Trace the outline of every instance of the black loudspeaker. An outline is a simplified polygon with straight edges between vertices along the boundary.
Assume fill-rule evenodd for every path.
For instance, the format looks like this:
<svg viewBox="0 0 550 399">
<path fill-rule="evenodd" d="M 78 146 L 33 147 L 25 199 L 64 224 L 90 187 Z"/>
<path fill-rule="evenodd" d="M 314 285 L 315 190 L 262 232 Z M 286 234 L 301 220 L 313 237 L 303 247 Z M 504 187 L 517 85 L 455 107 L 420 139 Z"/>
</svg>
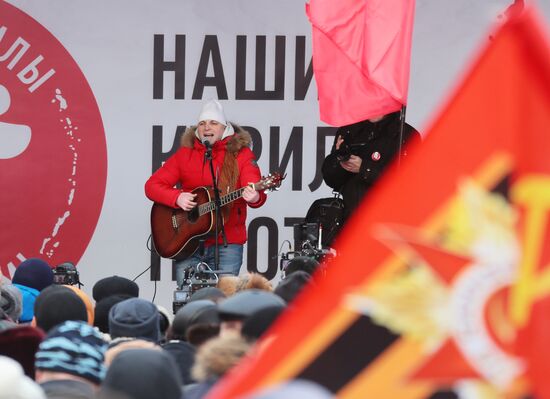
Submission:
<svg viewBox="0 0 550 399">
<path fill-rule="evenodd" d="M 331 247 L 334 240 L 338 234 L 344 222 L 344 204 L 342 199 L 337 197 L 330 198 L 322 198 L 313 202 L 308 211 L 305 220 L 307 224 L 313 223 L 322 226 L 322 230 L 321 243 L 323 247 Z M 317 237 L 320 235 L 317 232 Z"/>
</svg>

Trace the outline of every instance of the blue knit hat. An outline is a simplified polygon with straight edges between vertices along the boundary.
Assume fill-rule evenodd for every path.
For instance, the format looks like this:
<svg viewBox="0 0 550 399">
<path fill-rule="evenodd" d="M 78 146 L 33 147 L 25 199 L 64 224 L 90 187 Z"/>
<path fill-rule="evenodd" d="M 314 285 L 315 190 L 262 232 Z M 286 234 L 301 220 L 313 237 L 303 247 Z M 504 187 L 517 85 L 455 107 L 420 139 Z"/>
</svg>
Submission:
<svg viewBox="0 0 550 399">
<path fill-rule="evenodd" d="M 46 287 L 53 284 L 54 280 L 54 275 L 50 266 L 43 260 L 36 258 L 31 258 L 22 262 L 17 268 L 13 276 L 12 283 L 21 285 L 41 291 Z"/>
<path fill-rule="evenodd" d="M 36 369 L 50 371 L 66 373 L 80 377 L 96 384 L 100 384 L 106 374 L 106 369 L 104 363 L 104 354 L 107 348 L 107 344 L 102 338 L 100 333 L 86 323 L 81 321 L 67 321 L 52 329 L 38 348 L 35 365 Z"/>
<path fill-rule="evenodd" d="M 160 341 L 159 317 L 159 313 L 156 306 L 152 302 L 138 298 L 131 298 L 118 303 L 111 308 L 109 314 L 109 332 L 112 338 L 126 337 L 139 338 L 155 342 Z"/>
<path fill-rule="evenodd" d="M 41 292 L 33 288 L 18 284 L 12 284 L 18 289 L 19 289 L 22 295 L 22 312 L 19 319 L 19 322 L 24 323 L 30 322 L 33 318 L 34 314 L 34 306 L 36 299 Z"/>
</svg>

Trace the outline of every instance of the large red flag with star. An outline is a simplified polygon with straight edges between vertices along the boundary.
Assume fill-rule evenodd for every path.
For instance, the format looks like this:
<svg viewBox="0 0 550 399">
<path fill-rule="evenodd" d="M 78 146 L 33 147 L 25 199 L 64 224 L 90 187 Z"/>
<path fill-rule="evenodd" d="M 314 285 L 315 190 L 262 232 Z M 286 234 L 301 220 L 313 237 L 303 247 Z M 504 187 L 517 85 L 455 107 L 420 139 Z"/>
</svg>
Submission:
<svg viewBox="0 0 550 399">
<path fill-rule="evenodd" d="M 529 10 L 500 28 L 434 123 L 421 147 L 410 149 L 410 156 L 398 169 L 394 166 L 365 200 L 337 242 L 338 257 L 328 266 L 325 279 L 317 275 L 317 285 L 308 289 L 274 326 L 259 348 L 212 391 L 209 398 L 235 398 L 295 379 L 315 381 L 343 398 L 429 398 L 445 392 L 459 397 L 467 393 L 469 398 L 550 398 L 550 344 L 550 223 L 550 47 L 536 12 Z"/>
</svg>

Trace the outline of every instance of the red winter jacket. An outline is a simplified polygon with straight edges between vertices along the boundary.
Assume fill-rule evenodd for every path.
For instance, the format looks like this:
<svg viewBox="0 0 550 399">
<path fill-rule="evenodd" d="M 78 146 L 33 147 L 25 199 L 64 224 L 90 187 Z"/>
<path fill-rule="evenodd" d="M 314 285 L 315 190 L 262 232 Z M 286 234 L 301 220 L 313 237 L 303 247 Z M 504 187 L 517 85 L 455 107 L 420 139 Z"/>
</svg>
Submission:
<svg viewBox="0 0 550 399">
<path fill-rule="evenodd" d="M 182 191 L 189 192 L 200 186 L 213 186 L 209 163 L 209 161 L 205 161 L 205 147 L 195 136 L 195 128 L 190 128 L 184 135 L 181 148 L 172 156 L 149 178 L 145 185 L 146 196 L 153 201 L 176 208 L 176 199 Z M 257 183 L 262 178 L 253 153 L 249 147 L 251 140 L 250 135 L 245 131 L 234 125 L 236 130 L 235 134 L 215 143 L 212 150 L 213 162 L 215 172 L 221 170 L 227 148 L 232 152 L 239 151 L 236 158 L 239 174 L 235 189 L 243 187 L 250 183 Z M 247 203 L 242 197 L 233 202 L 229 215 L 224 224 L 228 244 L 244 244 L 246 240 L 246 227 Z M 257 203 L 247 205 L 253 208 L 261 207 L 266 202 L 266 193 L 259 191 L 260 197 Z M 206 245 L 213 245 L 214 239 L 206 240 Z M 177 182 L 181 183 L 181 190 L 174 187 Z M 223 243 L 221 235 L 217 241 Z M 227 192 L 222 188 L 222 196 Z"/>
</svg>

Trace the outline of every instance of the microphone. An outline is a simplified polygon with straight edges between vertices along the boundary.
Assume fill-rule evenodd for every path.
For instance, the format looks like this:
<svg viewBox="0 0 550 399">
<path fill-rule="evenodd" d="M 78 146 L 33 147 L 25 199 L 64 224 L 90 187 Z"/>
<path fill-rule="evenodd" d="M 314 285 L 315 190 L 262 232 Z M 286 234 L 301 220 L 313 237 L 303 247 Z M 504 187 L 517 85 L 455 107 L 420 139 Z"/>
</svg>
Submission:
<svg viewBox="0 0 550 399">
<path fill-rule="evenodd" d="M 212 158 L 212 144 L 206 139 L 204 139 L 201 141 L 204 146 L 205 146 L 206 150 L 204 155 L 205 159 L 211 160 Z"/>
<path fill-rule="evenodd" d="M 203 142 L 202 143 L 208 150 L 212 148 L 212 144 L 206 139 L 205 139 L 201 141 Z"/>
</svg>

